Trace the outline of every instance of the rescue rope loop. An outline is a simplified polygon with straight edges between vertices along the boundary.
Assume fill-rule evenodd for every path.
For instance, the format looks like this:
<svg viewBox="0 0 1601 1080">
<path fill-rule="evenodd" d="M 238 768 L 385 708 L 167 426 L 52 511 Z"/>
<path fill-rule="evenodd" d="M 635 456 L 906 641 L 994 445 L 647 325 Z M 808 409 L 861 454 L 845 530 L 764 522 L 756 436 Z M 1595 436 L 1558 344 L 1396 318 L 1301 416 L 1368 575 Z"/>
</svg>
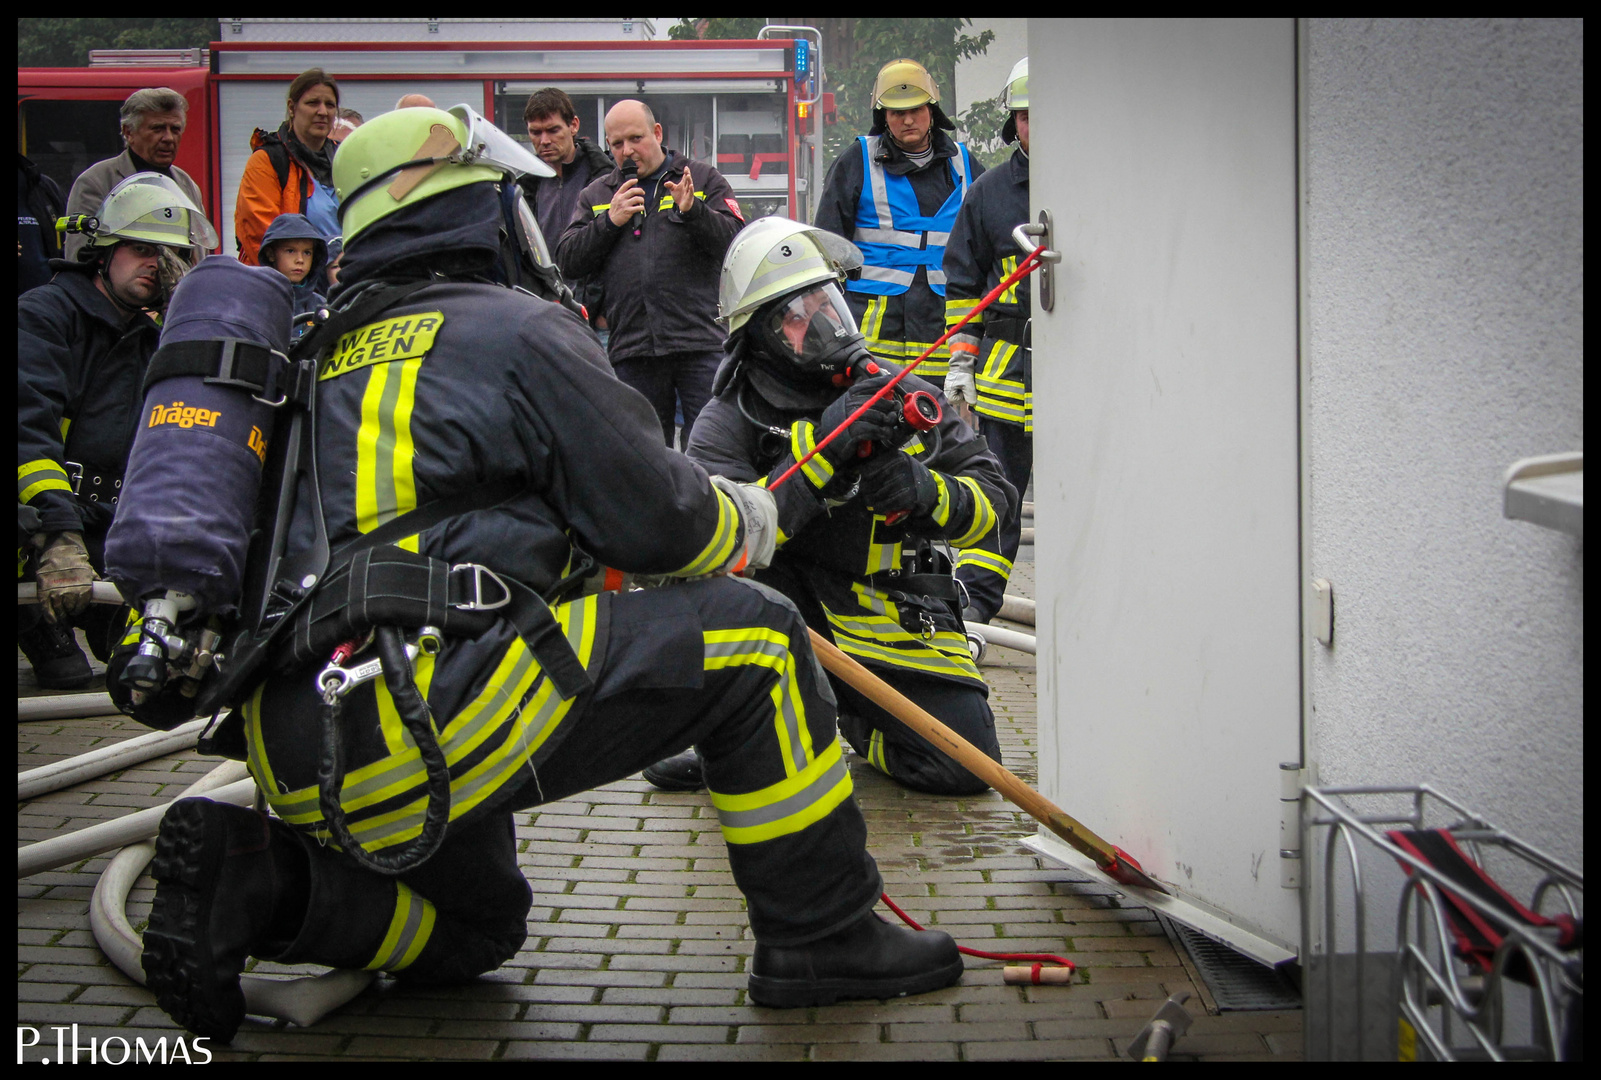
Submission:
<svg viewBox="0 0 1601 1080">
<path fill-rule="evenodd" d="M 976 306 L 932 344 L 926 350 L 839 424 L 835 429 L 820 439 L 810 452 L 796 462 L 769 486 L 769 490 L 776 490 L 862 415 L 895 389 L 903 379 L 979 314 L 998 300 L 1005 291 L 1039 267 L 1046 255 L 1056 255 L 1043 248 L 1035 248 L 1020 263 L 1017 268 L 994 287 Z"/>
<path fill-rule="evenodd" d="M 435 853 L 443 841 L 450 816 L 451 800 L 449 766 L 438 742 L 428 704 L 416 685 L 402 629 L 387 626 L 375 628 L 376 644 L 382 662 L 384 679 L 404 728 L 411 734 L 426 770 L 428 801 L 422 830 L 416 838 L 394 853 L 369 852 L 350 834 L 339 798 L 345 774 L 340 728 L 342 697 L 334 693 L 325 694 L 320 713 L 319 806 L 334 841 L 364 868 L 386 876 L 397 876 L 419 868 Z"/>
</svg>

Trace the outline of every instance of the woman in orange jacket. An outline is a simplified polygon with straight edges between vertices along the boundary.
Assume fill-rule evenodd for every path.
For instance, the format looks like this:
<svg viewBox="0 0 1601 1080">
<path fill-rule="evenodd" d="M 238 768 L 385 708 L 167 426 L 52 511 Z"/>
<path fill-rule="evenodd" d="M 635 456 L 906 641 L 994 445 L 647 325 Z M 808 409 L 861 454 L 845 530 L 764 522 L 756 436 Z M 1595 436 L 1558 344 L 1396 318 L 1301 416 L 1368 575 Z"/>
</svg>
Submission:
<svg viewBox="0 0 1601 1080">
<path fill-rule="evenodd" d="M 234 230 L 240 261 L 259 266 L 258 253 L 265 231 L 281 213 L 303 213 L 328 239 L 338 235 L 337 202 L 332 181 L 331 160 L 338 143 L 328 137 L 339 112 L 339 89 L 335 80 L 318 67 L 299 74 L 288 89 L 286 119 L 274 134 L 258 128 L 251 137 L 253 152 L 245 167 L 236 202 Z"/>
</svg>

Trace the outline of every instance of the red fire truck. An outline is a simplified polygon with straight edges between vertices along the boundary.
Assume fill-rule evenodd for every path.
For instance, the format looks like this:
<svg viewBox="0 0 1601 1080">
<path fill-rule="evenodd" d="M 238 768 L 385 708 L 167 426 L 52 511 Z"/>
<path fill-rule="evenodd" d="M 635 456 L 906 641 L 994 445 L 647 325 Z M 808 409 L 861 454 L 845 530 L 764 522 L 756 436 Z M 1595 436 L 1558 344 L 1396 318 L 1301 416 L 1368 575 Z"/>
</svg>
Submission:
<svg viewBox="0 0 1601 1080">
<path fill-rule="evenodd" d="M 205 51 L 98 51 L 87 68 L 18 69 L 18 145 L 66 190 L 86 166 L 121 152 L 117 112 L 125 96 L 143 86 L 168 86 L 186 95 L 190 114 L 177 163 L 201 185 L 208 211 L 223 237 L 222 252 L 233 253 L 233 210 L 253 128 L 273 129 L 284 119 L 287 85 L 303 70 L 319 66 L 340 81 L 342 105 L 370 117 L 391 109 L 403 93 L 425 93 L 443 108 L 465 101 L 519 140 L 526 137 L 522 108 L 536 89 L 556 85 L 572 96 L 584 134 L 601 142 L 602 120 L 611 104 L 623 98 L 641 98 L 656 112 L 669 147 L 716 166 L 730 180 L 748 220 L 769 213 L 809 219 L 821 183 L 817 49 L 806 37 L 737 41 L 453 40 L 467 33 L 528 34 L 573 28 L 532 22 L 419 20 L 299 20 L 287 31 L 374 35 L 375 27 L 396 36 L 436 29 L 422 40 L 222 40 Z M 222 20 L 223 36 L 239 36 L 244 20 Z"/>
</svg>

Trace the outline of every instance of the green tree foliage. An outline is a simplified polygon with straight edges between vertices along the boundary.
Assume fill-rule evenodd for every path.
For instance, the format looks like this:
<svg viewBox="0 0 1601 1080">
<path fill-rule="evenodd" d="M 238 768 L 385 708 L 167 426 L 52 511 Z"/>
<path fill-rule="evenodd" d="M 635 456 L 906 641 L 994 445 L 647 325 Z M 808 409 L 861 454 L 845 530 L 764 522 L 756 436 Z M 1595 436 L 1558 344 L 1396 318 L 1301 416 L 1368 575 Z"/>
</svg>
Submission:
<svg viewBox="0 0 1601 1080">
<path fill-rule="evenodd" d="M 825 168 L 859 135 L 866 134 L 872 125 L 871 90 L 878 70 L 891 60 L 907 56 L 925 65 L 935 79 L 944 106 L 954 107 L 956 61 L 985 53 L 995 34 L 987 30 L 976 36 L 962 32 L 973 20 L 956 18 L 816 18 L 792 20 L 817 27 L 822 35 L 826 90 L 835 94 L 838 123 L 823 129 Z M 988 167 L 1001 162 L 1009 154 L 998 138 L 1006 113 L 998 98 L 976 102 L 966 113 L 949 115 L 958 128 L 957 136 L 968 142 L 975 155 Z M 668 30 L 674 40 L 755 38 L 766 19 L 682 19 Z"/>
<path fill-rule="evenodd" d="M 87 66 L 91 49 L 126 48 L 148 49 L 163 48 L 205 48 L 217 35 L 219 27 L 217 18 L 18 18 L 18 66 Z"/>
</svg>

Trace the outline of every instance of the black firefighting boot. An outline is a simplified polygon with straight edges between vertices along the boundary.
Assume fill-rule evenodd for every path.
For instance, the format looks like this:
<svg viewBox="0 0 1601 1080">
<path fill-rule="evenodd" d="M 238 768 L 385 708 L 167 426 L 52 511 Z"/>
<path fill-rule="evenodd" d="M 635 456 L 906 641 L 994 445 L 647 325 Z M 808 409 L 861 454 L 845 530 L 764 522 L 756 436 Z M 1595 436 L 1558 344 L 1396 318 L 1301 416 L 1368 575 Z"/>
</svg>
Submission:
<svg viewBox="0 0 1601 1080">
<path fill-rule="evenodd" d="M 705 786 L 702 763 L 697 751 L 692 748 L 674 756 L 662 760 L 643 770 L 642 776 L 658 789 L 671 792 L 691 792 L 699 790 Z"/>
<path fill-rule="evenodd" d="M 90 665 L 79 646 L 70 626 L 57 626 L 40 617 L 35 627 L 18 633 L 18 644 L 33 668 L 37 684 L 41 689 L 60 690 L 76 690 L 88 687 L 95 678 Z"/>
<path fill-rule="evenodd" d="M 227 1043 L 244 1019 L 246 1005 L 239 978 L 249 954 L 274 951 L 292 938 L 304 917 L 309 886 L 308 859 L 300 841 L 287 826 L 249 809 L 192 797 L 176 802 L 162 819 L 153 867 L 157 888 L 144 940 L 143 971 L 161 1009 L 191 1032 Z"/>
<path fill-rule="evenodd" d="M 784 1008 L 831 1004 L 840 999 L 865 998 L 883 999 L 933 991 L 957 982 L 965 969 L 956 945 L 950 935 L 937 931 L 917 931 L 889 924 L 870 910 L 842 930 L 804 945 L 777 947 L 757 943 L 748 982 L 749 999 L 757 1005 Z"/>
</svg>

